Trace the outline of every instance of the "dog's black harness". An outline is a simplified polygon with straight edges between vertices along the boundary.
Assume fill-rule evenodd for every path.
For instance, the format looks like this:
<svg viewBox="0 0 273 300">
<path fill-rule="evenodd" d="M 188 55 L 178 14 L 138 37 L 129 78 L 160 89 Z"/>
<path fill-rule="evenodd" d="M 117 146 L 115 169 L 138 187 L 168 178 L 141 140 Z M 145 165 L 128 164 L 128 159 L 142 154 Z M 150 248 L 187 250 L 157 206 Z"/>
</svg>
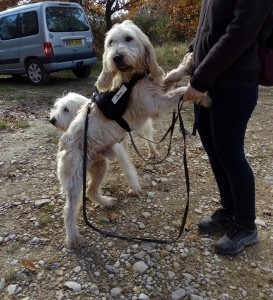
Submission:
<svg viewBox="0 0 273 300">
<path fill-rule="evenodd" d="M 132 131 L 128 123 L 122 117 L 126 110 L 130 97 L 132 89 L 138 81 L 142 79 L 147 74 L 144 72 L 142 73 L 137 73 L 127 82 L 123 83 L 120 88 L 113 91 L 100 92 L 96 89 L 92 97 L 91 101 L 97 104 L 97 105 L 105 117 L 109 119 L 114 120 L 125 130 L 128 132 Z"/>
</svg>

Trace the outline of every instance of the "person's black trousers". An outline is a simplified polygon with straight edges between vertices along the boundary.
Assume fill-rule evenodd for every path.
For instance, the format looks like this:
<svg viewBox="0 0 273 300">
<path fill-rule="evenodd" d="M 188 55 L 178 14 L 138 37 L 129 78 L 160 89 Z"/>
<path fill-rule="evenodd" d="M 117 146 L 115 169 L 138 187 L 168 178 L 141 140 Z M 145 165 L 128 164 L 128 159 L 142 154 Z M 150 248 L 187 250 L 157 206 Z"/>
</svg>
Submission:
<svg viewBox="0 0 273 300">
<path fill-rule="evenodd" d="M 219 189 L 222 206 L 231 212 L 236 222 L 250 227 L 254 227 L 255 215 L 255 182 L 252 170 L 245 156 L 244 147 L 244 139 L 248 121 L 257 103 L 258 93 L 258 86 L 250 88 L 231 90 L 209 90 L 208 93 L 212 100 L 212 105 L 209 109 L 203 107 L 195 106 L 195 112 L 198 117 L 198 131 L 204 148 L 208 155 L 215 178 Z"/>
</svg>

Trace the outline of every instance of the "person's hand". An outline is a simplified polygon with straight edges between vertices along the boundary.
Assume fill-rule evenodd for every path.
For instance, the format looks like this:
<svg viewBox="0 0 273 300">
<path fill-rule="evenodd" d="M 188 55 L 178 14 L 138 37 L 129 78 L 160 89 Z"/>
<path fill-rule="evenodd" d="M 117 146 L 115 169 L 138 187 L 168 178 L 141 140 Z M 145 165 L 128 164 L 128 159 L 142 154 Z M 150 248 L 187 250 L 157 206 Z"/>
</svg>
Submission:
<svg viewBox="0 0 273 300">
<path fill-rule="evenodd" d="M 183 100 L 186 101 L 193 101 L 198 104 L 205 96 L 205 94 L 195 89 L 190 85 L 187 88 L 186 92 L 184 93 Z"/>
<path fill-rule="evenodd" d="M 190 85 L 187 88 L 186 92 L 184 93 L 183 100 L 186 101 L 192 101 L 203 106 L 208 108 L 209 107 L 211 106 L 211 100 L 206 93 L 203 93 L 195 89 Z"/>
</svg>

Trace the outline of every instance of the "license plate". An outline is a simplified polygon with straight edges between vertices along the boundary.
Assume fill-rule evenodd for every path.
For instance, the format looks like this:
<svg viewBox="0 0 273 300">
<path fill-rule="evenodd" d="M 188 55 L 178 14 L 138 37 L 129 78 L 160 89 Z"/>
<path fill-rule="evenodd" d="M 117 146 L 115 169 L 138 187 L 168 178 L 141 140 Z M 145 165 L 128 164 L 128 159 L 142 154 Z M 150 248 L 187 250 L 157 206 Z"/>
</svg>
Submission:
<svg viewBox="0 0 273 300">
<path fill-rule="evenodd" d="M 82 40 L 80 39 L 75 39 L 73 40 L 68 40 L 67 43 L 68 46 L 74 46 L 81 45 L 82 44 Z"/>
</svg>

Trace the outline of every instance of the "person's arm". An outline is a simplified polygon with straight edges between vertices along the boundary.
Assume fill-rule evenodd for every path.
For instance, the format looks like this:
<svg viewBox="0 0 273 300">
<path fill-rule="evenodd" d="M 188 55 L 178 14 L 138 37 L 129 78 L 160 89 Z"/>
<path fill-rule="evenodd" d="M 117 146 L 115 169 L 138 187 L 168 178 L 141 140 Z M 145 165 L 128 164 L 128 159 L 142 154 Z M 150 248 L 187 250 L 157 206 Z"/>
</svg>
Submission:
<svg viewBox="0 0 273 300">
<path fill-rule="evenodd" d="M 273 6 L 273 0 L 238 0 L 234 11 L 234 15 L 233 19 L 228 26 L 226 32 L 211 49 L 206 57 L 195 71 L 190 81 L 191 86 L 196 90 L 200 92 L 205 92 L 221 74 L 231 66 L 236 60 L 255 40 L 269 12 Z"/>
</svg>

